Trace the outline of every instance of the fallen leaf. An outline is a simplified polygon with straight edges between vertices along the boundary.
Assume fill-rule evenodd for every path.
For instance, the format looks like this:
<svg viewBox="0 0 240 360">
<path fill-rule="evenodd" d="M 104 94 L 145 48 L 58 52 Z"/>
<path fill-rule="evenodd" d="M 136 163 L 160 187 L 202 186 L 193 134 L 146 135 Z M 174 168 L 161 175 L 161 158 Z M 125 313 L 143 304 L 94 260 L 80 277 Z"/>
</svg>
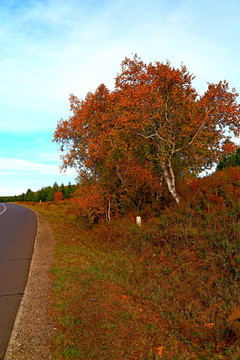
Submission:
<svg viewBox="0 0 240 360">
<path fill-rule="evenodd" d="M 212 329 L 214 325 L 214 323 L 205 323 L 204 326 L 209 329 Z"/>
<path fill-rule="evenodd" d="M 125 299 L 127 299 L 127 296 L 122 294 L 121 293 L 121 297 Z"/>
<path fill-rule="evenodd" d="M 159 356 L 161 356 L 163 351 L 163 346 L 158 346 L 157 348 L 157 352 Z"/>
</svg>

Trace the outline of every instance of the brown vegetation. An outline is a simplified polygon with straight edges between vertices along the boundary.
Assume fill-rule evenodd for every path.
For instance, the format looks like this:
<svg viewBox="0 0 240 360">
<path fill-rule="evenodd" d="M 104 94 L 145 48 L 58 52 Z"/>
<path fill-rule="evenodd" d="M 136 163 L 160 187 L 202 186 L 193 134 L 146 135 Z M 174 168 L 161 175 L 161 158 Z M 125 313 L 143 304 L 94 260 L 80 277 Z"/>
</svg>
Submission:
<svg viewBox="0 0 240 360">
<path fill-rule="evenodd" d="M 239 297 L 240 266 L 239 225 L 240 168 L 232 168 L 181 186 L 181 196 L 183 200 L 180 206 L 169 206 L 162 210 L 160 215 L 154 218 L 149 211 L 142 214 L 142 227 L 140 228 L 132 221 L 130 216 L 89 227 L 84 218 L 77 218 L 69 212 L 71 203 L 52 204 L 37 204 L 36 206 L 48 219 L 52 225 L 57 239 L 56 255 L 52 270 L 54 277 L 56 302 L 54 311 L 57 330 L 57 335 L 52 344 L 52 350 L 55 359 L 150 359 L 180 360 L 187 359 L 226 359 L 237 360 L 240 354 Z"/>
</svg>

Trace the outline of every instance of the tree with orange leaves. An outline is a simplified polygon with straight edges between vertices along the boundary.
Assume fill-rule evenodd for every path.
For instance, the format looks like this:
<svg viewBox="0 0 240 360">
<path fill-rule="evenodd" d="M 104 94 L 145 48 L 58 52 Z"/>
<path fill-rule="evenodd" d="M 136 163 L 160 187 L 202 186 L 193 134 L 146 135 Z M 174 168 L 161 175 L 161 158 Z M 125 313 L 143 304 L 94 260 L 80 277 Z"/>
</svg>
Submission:
<svg viewBox="0 0 240 360">
<path fill-rule="evenodd" d="M 138 176 L 147 171 L 151 180 L 148 185 L 155 183 L 154 179 L 158 178 L 159 188 L 164 179 L 171 194 L 178 204 L 180 200 L 176 187 L 176 174 L 180 173 L 182 177 L 196 175 L 219 160 L 228 153 L 234 152 L 236 148 L 231 139 L 232 135 L 239 136 L 240 107 L 236 100 L 238 95 L 235 90 L 229 91 L 228 85 L 226 81 L 208 85 L 208 89 L 203 95 L 199 95 L 192 85 L 193 76 L 188 72 L 185 65 L 178 69 L 172 67 L 169 62 L 163 63 L 145 64 L 136 55 L 132 60 L 127 58 L 122 62 L 121 73 L 116 77 L 115 90 L 111 91 L 101 84 L 94 93 L 88 93 L 85 100 L 79 101 L 73 94 L 70 99 L 71 108 L 73 115 L 67 120 L 61 120 L 54 135 L 54 141 L 60 144 L 63 155 L 63 167 L 73 166 L 77 168 L 80 177 L 87 176 L 115 191 L 121 186 L 122 190 L 130 179 L 135 184 L 133 169 L 135 165 L 139 169 Z"/>
<path fill-rule="evenodd" d="M 65 198 L 64 197 L 62 191 L 57 191 L 56 193 L 55 191 L 54 197 L 55 201 L 58 201 L 56 202 L 61 201 Z"/>
</svg>

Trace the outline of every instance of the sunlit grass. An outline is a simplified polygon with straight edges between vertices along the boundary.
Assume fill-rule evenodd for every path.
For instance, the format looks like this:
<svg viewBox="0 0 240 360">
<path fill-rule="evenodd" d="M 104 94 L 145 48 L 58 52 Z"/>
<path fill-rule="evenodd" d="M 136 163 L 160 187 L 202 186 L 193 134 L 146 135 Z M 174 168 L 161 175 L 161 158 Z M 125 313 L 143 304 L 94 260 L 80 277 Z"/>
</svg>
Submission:
<svg viewBox="0 0 240 360">
<path fill-rule="evenodd" d="M 140 229 L 126 217 L 107 224 L 100 224 L 89 228 L 83 219 L 77 220 L 68 211 L 71 205 L 68 201 L 58 204 L 37 204 L 33 207 L 42 213 L 49 221 L 54 231 L 57 242 L 52 270 L 56 303 L 53 310 L 57 329 L 57 336 L 53 340 L 51 348 L 54 359 L 163 359 L 167 360 L 200 359 L 226 359 L 235 360 L 240 358 L 240 310 L 239 306 L 240 256 L 238 201 L 236 194 L 228 205 L 211 204 L 204 210 L 205 205 L 191 204 L 186 201 L 185 206 L 168 208 L 156 219 L 146 219 Z M 163 347 L 160 355 L 158 348 Z"/>
</svg>

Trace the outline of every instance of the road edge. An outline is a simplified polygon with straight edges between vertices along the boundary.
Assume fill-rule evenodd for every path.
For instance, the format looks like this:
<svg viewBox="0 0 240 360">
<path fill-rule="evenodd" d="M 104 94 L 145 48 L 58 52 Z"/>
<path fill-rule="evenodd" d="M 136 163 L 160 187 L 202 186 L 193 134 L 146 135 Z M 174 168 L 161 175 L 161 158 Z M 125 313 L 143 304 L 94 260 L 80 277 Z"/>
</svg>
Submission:
<svg viewBox="0 0 240 360">
<path fill-rule="evenodd" d="M 39 335 L 33 329 L 33 334 L 29 334 L 29 339 L 24 338 L 24 327 L 26 327 L 26 323 L 32 322 L 32 326 L 29 326 L 30 330 L 37 326 L 36 325 L 35 321 L 44 322 L 45 317 L 41 315 L 34 318 L 35 314 L 29 315 L 28 314 L 27 308 L 31 308 L 32 313 L 33 312 L 38 309 L 33 309 L 32 302 L 41 300 L 36 300 L 36 283 L 39 279 L 36 280 L 36 275 L 41 277 L 46 276 L 49 280 L 49 272 L 53 257 L 55 241 L 52 231 L 46 219 L 36 211 L 31 209 L 36 214 L 37 220 L 37 231 L 35 239 L 32 257 L 30 265 L 28 277 L 26 285 L 15 320 L 6 351 L 5 353 L 4 360 L 26 359 L 26 355 L 30 356 L 29 351 L 32 351 L 31 356 L 32 360 L 39 359 L 39 351 L 43 352 L 46 359 L 52 357 L 48 352 L 48 346 L 44 344 L 44 349 L 39 349 L 39 344 L 34 345 L 34 337 Z M 42 259 L 41 255 L 41 251 L 43 247 L 43 241 L 48 248 L 48 259 Z M 40 289 L 41 293 L 39 299 L 42 295 L 42 290 L 49 294 L 50 290 L 50 284 L 49 281 L 46 285 L 46 289 Z M 51 320 L 47 324 L 46 328 L 48 334 L 53 332 L 53 325 L 51 330 L 49 328 L 51 324 Z M 28 348 L 30 344 L 32 346 L 32 350 Z M 42 333 L 45 334 L 45 330 L 41 329 Z M 39 326 L 45 326 L 43 323 Z M 44 302 L 43 307 L 47 304 Z M 46 301 L 46 297 L 42 300 Z"/>
</svg>

